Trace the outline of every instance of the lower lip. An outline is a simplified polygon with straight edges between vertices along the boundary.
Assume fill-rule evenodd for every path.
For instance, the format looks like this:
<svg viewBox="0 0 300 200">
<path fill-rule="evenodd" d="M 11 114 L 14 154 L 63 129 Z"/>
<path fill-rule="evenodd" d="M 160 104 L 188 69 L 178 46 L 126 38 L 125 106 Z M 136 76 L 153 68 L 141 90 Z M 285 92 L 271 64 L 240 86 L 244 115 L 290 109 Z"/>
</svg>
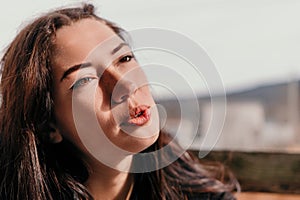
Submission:
<svg viewBox="0 0 300 200">
<path fill-rule="evenodd" d="M 142 126 L 147 123 L 150 119 L 151 115 L 150 109 L 147 109 L 143 111 L 143 114 L 135 118 L 129 119 L 128 122 L 129 124 L 138 126 Z"/>
</svg>

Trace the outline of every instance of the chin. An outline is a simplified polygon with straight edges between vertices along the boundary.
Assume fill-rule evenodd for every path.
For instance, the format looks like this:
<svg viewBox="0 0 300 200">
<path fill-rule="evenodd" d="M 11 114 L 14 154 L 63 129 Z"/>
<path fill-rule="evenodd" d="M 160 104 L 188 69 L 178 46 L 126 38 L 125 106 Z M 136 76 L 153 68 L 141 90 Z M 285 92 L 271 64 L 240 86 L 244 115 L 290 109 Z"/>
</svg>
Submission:
<svg viewBox="0 0 300 200">
<path fill-rule="evenodd" d="M 152 145 L 157 141 L 159 134 L 158 132 L 157 134 L 150 136 L 152 137 L 144 138 L 136 138 L 138 137 L 131 136 L 130 143 L 126 145 L 123 149 L 132 153 L 135 154 L 143 151 Z"/>
</svg>

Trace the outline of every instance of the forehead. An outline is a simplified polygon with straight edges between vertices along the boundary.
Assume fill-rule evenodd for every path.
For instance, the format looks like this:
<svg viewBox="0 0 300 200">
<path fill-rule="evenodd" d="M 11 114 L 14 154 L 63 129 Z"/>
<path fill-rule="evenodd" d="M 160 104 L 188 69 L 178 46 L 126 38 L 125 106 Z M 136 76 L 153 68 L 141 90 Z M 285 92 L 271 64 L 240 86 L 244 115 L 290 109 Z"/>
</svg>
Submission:
<svg viewBox="0 0 300 200">
<path fill-rule="evenodd" d="M 55 40 L 56 54 L 55 52 L 54 62 L 55 66 L 59 68 L 71 66 L 82 62 L 96 46 L 102 43 L 108 39 L 116 35 L 116 33 L 102 21 L 94 19 L 83 19 L 68 26 L 65 26 L 58 30 L 56 34 Z"/>
</svg>

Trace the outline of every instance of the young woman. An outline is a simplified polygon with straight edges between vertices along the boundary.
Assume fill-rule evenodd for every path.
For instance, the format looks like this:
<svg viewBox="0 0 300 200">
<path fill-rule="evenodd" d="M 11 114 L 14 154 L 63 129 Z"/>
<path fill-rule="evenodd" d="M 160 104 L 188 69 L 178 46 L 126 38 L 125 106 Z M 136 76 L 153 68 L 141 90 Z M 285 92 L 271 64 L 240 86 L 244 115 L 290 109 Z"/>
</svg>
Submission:
<svg viewBox="0 0 300 200">
<path fill-rule="evenodd" d="M 202 165 L 191 155 L 186 153 L 166 167 L 133 174 L 138 152 L 153 152 L 169 144 L 171 139 L 168 135 L 159 131 L 157 109 L 146 82 L 145 77 L 122 34 L 123 30 L 107 20 L 96 16 L 92 5 L 83 5 L 83 7 L 61 9 L 43 15 L 25 27 L 16 37 L 8 47 L 1 61 L 2 72 L 1 85 L 0 132 L 0 199 L 150 199 L 235 199 L 231 193 L 235 186 L 233 178 L 226 184 L 215 178 L 218 173 L 221 178 L 224 171 L 214 171 L 212 167 Z M 176 155 L 180 147 L 173 143 L 168 152 L 160 154 L 160 161 Z M 99 127 L 90 124 L 95 118 Z M 157 158 L 150 162 L 155 165 L 159 162 Z M 116 152 L 109 148 L 122 149 Z M 100 157 L 95 157 L 95 152 L 100 154 Z M 131 73 L 135 75 L 126 76 Z"/>
</svg>

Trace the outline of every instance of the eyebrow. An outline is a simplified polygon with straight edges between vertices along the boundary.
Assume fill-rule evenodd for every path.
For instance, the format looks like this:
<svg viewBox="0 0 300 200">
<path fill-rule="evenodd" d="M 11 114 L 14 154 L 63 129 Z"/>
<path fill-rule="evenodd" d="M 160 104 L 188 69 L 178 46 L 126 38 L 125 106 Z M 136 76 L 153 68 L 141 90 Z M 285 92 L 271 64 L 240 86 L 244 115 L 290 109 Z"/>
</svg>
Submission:
<svg viewBox="0 0 300 200">
<path fill-rule="evenodd" d="M 83 63 L 75 65 L 71 67 L 67 70 L 65 71 L 60 80 L 61 82 L 70 74 L 78 70 L 79 69 L 89 67 L 93 64 L 89 62 L 87 63 Z M 118 52 L 122 47 L 127 46 L 129 47 L 129 45 L 130 44 L 122 42 L 124 43 L 121 43 L 111 51 L 111 53 L 112 55 Z"/>
<path fill-rule="evenodd" d="M 60 80 L 61 82 L 70 74 L 80 69 L 92 66 L 92 63 L 88 62 L 89 63 L 83 63 L 75 65 L 66 70 L 62 76 Z"/>
<path fill-rule="evenodd" d="M 121 43 L 111 51 L 111 53 L 112 55 L 119 51 L 122 47 L 127 46 L 129 47 L 129 44 L 127 43 L 123 43 L 125 42 Z"/>
</svg>

